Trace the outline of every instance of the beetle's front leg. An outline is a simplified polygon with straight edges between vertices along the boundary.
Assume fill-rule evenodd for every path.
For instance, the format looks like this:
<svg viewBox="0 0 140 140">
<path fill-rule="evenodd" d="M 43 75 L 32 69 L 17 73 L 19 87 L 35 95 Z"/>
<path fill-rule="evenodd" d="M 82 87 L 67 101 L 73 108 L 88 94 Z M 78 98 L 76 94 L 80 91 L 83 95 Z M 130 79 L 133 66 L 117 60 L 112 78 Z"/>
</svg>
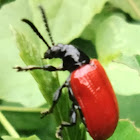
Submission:
<svg viewBox="0 0 140 140">
<path fill-rule="evenodd" d="M 23 67 L 17 66 L 12 68 L 17 69 L 18 72 L 23 71 L 27 71 L 36 70 L 40 69 L 48 71 L 62 71 L 65 69 L 63 67 L 59 67 L 57 68 L 53 66 L 49 65 L 41 66 L 36 66 L 30 65 L 32 66 Z"/>
<path fill-rule="evenodd" d="M 48 110 L 41 112 L 42 116 L 40 117 L 42 118 L 49 114 L 53 112 L 53 110 L 59 99 L 61 95 L 62 91 L 62 90 L 64 87 L 68 87 L 69 81 L 69 76 L 68 78 L 63 85 L 59 88 L 57 90 L 54 94 L 53 98 L 53 102 L 52 105 L 49 110 Z"/>
<path fill-rule="evenodd" d="M 60 88 L 59 87 L 55 93 L 54 93 L 52 106 L 51 106 L 49 110 L 44 110 L 46 111 L 41 112 L 41 118 L 43 118 L 47 115 L 53 112 L 53 110 L 59 99 L 61 95 L 62 91 L 62 90 L 65 86 L 65 84 L 63 84 Z"/>
</svg>

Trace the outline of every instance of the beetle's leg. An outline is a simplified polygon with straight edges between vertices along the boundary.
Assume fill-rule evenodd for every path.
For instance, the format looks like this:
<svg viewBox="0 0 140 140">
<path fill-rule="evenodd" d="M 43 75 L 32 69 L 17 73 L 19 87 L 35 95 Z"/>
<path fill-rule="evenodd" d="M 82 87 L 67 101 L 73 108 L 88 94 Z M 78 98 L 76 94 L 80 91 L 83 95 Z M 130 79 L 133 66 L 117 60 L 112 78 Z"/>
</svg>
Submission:
<svg viewBox="0 0 140 140">
<path fill-rule="evenodd" d="M 80 106 L 78 106 L 78 111 L 79 109 L 80 116 L 84 125 L 86 126 L 85 117 L 84 117 L 82 112 Z"/>
<path fill-rule="evenodd" d="M 78 104 L 73 94 L 73 92 L 70 86 L 71 85 L 68 86 L 69 92 L 69 96 L 70 100 L 74 103 L 79 111 L 80 115 L 81 118 L 84 125 L 86 126 L 85 118 L 84 118 L 81 108 Z"/>
<path fill-rule="evenodd" d="M 49 65 L 41 66 L 34 66 L 30 65 L 32 66 L 23 67 L 17 66 L 18 67 L 14 67 L 12 68 L 17 69 L 18 73 L 20 71 L 28 71 L 31 70 L 29 71 L 34 70 L 40 69 L 48 71 L 59 71 L 60 70 L 61 71 L 66 70 L 62 67 L 59 67 L 57 68 L 53 66 Z"/>
<path fill-rule="evenodd" d="M 52 106 L 51 106 L 49 110 L 41 112 L 42 116 L 41 114 L 41 118 L 42 118 L 49 114 L 53 112 L 53 110 L 59 99 L 61 95 L 62 91 L 63 88 L 68 86 L 69 80 L 69 76 L 68 78 L 62 86 L 58 88 L 56 92 L 54 93 Z"/>
<path fill-rule="evenodd" d="M 53 112 L 53 110 L 59 99 L 61 95 L 62 91 L 62 90 L 65 86 L 65 84 L 63 84 L 60 88 L 59 87 L 55 93 L 54 93 L 52 106 L 49 108 L 51 109 L 41 112 L 41 118 L 43 118 L 47 115 Z"/>
<path fill-rule="evenodd" d="M 70 127 L 76 124 L 77 117 L 76 108 L 74 104 L 73 103 L 72 108 L 70 114 L 70 122 L 64 122 L 64 120 L 58 128 L 56 132 L 56 137 L 60 139 L 61 140 L 63 140 L 62 133 L 63 128 L 66 127 Z"/>
</svg>

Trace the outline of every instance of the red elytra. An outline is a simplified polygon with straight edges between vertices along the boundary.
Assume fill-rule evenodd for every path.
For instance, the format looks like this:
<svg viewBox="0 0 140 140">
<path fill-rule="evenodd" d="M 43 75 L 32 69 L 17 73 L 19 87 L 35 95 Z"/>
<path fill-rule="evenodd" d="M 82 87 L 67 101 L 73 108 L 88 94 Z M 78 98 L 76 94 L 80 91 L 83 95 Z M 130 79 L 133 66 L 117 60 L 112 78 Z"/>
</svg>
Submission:
<svg viewBox="0 0 140 140">
<path fill-rule="evenodd" d="M 81 110 L 85 119 L 86 126 L 89 133 L 94 140 L 105 140 L 110 137 L 113 133 L 117 125 L 119 114 L 118 106 L 116 97 L 110 82 L 103 68 L 97 59 L 91 59 L 90 64 L 86 64 L 72 72 L 71 77 L 70 83 L 74 96 L 76 99 L 78 103 L 81 108 Z"/>
</svg>

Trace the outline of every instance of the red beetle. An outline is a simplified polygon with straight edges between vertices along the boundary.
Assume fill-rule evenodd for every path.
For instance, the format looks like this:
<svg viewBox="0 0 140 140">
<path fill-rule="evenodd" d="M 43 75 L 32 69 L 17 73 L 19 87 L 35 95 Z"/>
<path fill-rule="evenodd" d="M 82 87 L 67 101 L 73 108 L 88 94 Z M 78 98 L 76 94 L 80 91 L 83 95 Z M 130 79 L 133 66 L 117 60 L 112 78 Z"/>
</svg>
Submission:
<svg viewBox="0 0 140 140">
<path fill-rule="evenodd" d="M 118 114 L 118 109 L 117 100 L 110 82 L 103 68 L 99 62 L 98 60 L 94 59 L 90 61 L 90 64 L 87 64 L 72 72 L 71 77 L 70 83 L 74 96 L 76 99 L 79 105 L 80 106 L 84 117 L 85 123 L 90 134 L 94 140 L 105 140 L 110 137 L 113 133 L 116 127 L 118 120 L 119 115 Z"/>
<path fill-rule="evenodd" d="M 51 48 L 39 32 L 32 22 L 26 19 L 21 20 L 28 24 L 43 42 L 47 45 L 48 49 L 44 55 L 44 59 L 61 58 L 63 62 L 62 67 L 57 68 L 53 66 L 48 65 L 42 66 L 29 66 L 24 68 L 19 66 L 14 68 L 20 71 L 25 71 L 32 70 L 41 69 L 49 71 L 63 71 L 68 70 L 71 74 L 65 82 L 54 94 L 53 103 L 51 107 L 47 112 L 43 112 L 43 116 L 52 112 L 61 94 L 62 89 L 67 86 L 70 98 L 73 102 L 70 115 L 70 122 L 62 122 L 56 134 L 58 138 L 63 139 L 62 135 L 62 131 L 64 127 L 68 127 L 76 124 L 76 115 L 77 117 L 76 110 L 78 109 L 81 115 L 83 122 L 86 126 L 91 136 L 95 140 L 105 140 L 110 137 L 113 133 L 117 125 L 118 119 L 118 107 L 116 98 L 113 90 L 109 80 L 103 68 L 99 62 L 95 59 L 90 61 L 89 57 L 83 52 L 72 45 L 67 45 L 59 44 L 55 45 L 51 35 L 45 13 L 41 5 L 40 8 L 45 24 L 46 29 L 50 38 L 52 44 Z"/>
</svg>

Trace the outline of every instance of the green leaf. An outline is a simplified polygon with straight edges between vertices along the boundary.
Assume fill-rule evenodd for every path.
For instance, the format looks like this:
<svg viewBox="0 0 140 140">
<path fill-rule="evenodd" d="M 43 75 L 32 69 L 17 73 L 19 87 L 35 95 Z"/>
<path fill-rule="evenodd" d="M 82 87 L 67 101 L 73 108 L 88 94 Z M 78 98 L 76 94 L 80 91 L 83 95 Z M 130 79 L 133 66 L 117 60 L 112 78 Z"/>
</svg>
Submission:
<svg viewBox="0 0 140 140">
<path fill-rule="evenodd" d="M 20 53 L 21 57 L 26 64 L 29 65 L 36 65 L 41 66 L 43 65 L 43 61 L 41 60 L 41 56 L 39 52 L 39 47 L 36 46 L 27 41 L 25 37 L 24 36 L 24 35 L 17 33 L 19 32 L 14 31 L 17 43 Z M 42 85 L 39 85 L 40 90 L 42 91 L 43 95 L 48 102 L 50 103 L 52 98 L 51 94 L 47 94 L 49 93 L 53 93 L 57 88 L 58 86 L 58 80 L 55 79 L 57 78 L 54 73 L 54 76 L 52 73 L 40 70 L 39 72 L 37 71 L 30 72 L 32 73 L 34 77 L 37 82 L 38 83 Z M 53 89 L 52 87 L 53 85 Z M 49 97 L 46 97 L 47 96 Z"/>
<path fill-rule="evenodd" d="M 140 94 L 140 89 L 139 82 L 140 84 L 140 79 L 139 75 L 137 71 L 123 64 L 112 62 L 113 63 L 111 63 L 107 66 L 105 66 L 106 71 L 113 86 L 116 93 L 120 95 L 131 95 Z"/>
<path fill-rule="evenodd" d="M 32 135 L 34 136 L 31 136 L 27 138 L 13 138 L 9 136 L 3 136 L 2 139 L 5 140 L 40 140 L 36 135 Z"/>
<path fill-rule="evenodd" d="M 120 57 L 116 60 L 115 61 L 115 62 L 126 65 L 130 68 L 136 70 L 140 75 L 140 64 L 139 55 L 128 56 L 124 55 L 125 56 L 121 55 L 121 57 Z"/>
<path fill-rule="evenodd" d="M 6 118 L 2 112 L 0 112 L 0 121 L 3 126 L 4 126 L 5 130 L 7 130 L 7 131 L 10 135 L 14 137 L 19 138 L 19 135 L 14 128 L 9 122 Z"/>
<path fill-rule="evenodd" d="M 40 16 L 40 12 L 38 9 L 38 5 L 45 5 L 44 7 L 46 11 L 48 19 L 49 19 L 50 27 L 52 34 L 53 37 L 56 44 L 58 43 L 62 43 L 66 44 L 76 38 L 80 36 L 80 35 L 84 29 L 90 22 L 93 16 L 101 11 L 104 5 L 108 0 L 104 0 L 100 1 L 96 0 L 89 0 L 88 2 L 83 0 L 75 0 L 69 1 L 65 0 L 61 0 L 55 1 L 57 0 L 51 0 L 51 2 L 46 0 L 39 1 L 37 0 L 31 0 L 30 3 L 33 13 L 33 20 L 45 36 L 46 32 L 44 29 L 44 25 L 40 23 L 42 21 L 42 17 Z M 49 41 L 48 38 L 47 41 Z"/>
<path fill-rule="evenodd" d="M 95 16 L 92 21 L 89 25 L 85 30 L 82 35 L 83 38 L 92 40 L 92 41 L 96 46 L 97 52 L 99 59 L 103 62 L 107 62 L 113 59 L 120 57 L 120 55 L 132 56 L 140 53 L 140 48 L 139 46 L 140 42 L 138 33 L 139 35 L 140 33 L 140 24 L 136 23 L 129 23 L 126 21 L 126 17 L 121 13 L 115 12 L 107 5 L 101 13 Z"/>
<path fill-rule="evenodd" d="M 122 10 L 126 13 L 131 14 L 129 15 L 133 17 L 132 18 L 139 20 L 140 20 L 140 1 L 138 0 L 126 0 L 128 1 L 122 0 L 124 1 L 120 0 L 110 0 L 110 2 L 113 6 L 118 8 Z"/>
<path fill-rule="evenodd" d="M 2 124 L 0 124 L 0 130 L 1 130 L 0 134 L 0 138 L 5 135 L 8 135 L 7 131 L 5 130 Z"/>
<path fill-rule="evenodd" d="M 46 123 L 49 127 L 48 126 L 48 131 L 50 126 L 51 128 L 49 129 L 53 128 L 54 130 L 56 126 L 55 123 L 56 123 L 53 117 L 52 116 L 47 117 L 47 119 L 40 119 L 40 112 L 36 113 L 32 113 L 22 112 L 24 113 L 18 112 L 4 112 L 4 114 L 9 121 L 14 127 L 16 130 L 21 131 L 26 130 L 24 131 L 29 131 L 36 130 L 46 127 Z M 26 124 L 25 122 L 26 119 Z"/>
<path fill-rule="evenodd" d="M 140 130 L 137 129 L 133 123 L 128 120 L 120 120 L 116 129 L 115 132 L 112 137 L 109 138 L 109 140 L 139 140 L 140 138 Z"/>
<path fill-rule="evenodd" d="M 120 119 L 117 127 L 115 131 L 111 137 L 107 139 L 110 140 L 139 140 L 140 138 L 140 129 L 136 128 L 134 124 L 134 123 L 127 119 Z M 87 136 L 88 140 L 92 140 L 91 136 L 87 133 Z"/>
<path fill-rule="evenodd" d="M 140 52 L 140 42 L 139 38 L 140 34 L 140 24 L 130 23 L 127 22 L 124 15 L 119 13 L 114 12 L 111 8 L 109 10 L 108 4 L 101 13 L 93 18 L 92 22 L 91 23 L 85 30 L 82 35 L 83 38 L 92 40 L 92 43 L 96 45 L 96 47 L 98 58 L 102 64 L 103 64 L 115 90 L 116 93 L 122 95 L 128 95 L 139 94 L 140 92 L 140 87 L 139 85 L 140 81 L 139 72 L 140 68 L 139 61 L 140 60 L 136 59 L 136 55 L 138 59 Z M 107 64 L 109 65 L 104 65 Z"/>
<path fill-rule="evenodd" d="M 21 1 L 16 1 L 8 4 L 4 6 L 3 7 L 0 12 L 1 25 L 0 28 L 0 50 L 1 48 L 0 55 L 0 61 L 1 65 L 0 74 L 1 72 L 0 79 L 1 90 L 0 95 L 0 99 L 5 100 L 11 102 L 20 102 L 22 105 L 30 107 L 35 107 L 41 105 L 45 103 L 45 101 L 40 93 L 36 83 L 33 79 L 29 73 L 17 73 L 13 68 L 15 65 L 20 64 L 18 65 L 23 65 L 23 63 L 20 58 L 18 50 L 17 50 L 15 41 L 11 32 L 10 24 L 11 26 L 11 24 L 15 26 L 18 30 L 22 29 L 26 32 L 28 31 L 22 26 L 25 24 L 22 24 L 21 20 L 24 16 L 25 17 L 29 18 L 31 15 L 30 9 L 26 0 L 19 0 Z M 30 38 L 32 37 L 30 34 Z"/>
<path fill-rule="evenodd" d="M 117 95 L 117 97 L 119 106 L 120 118 L 123 119 L 127 119 L 127 118 L 132 121 L 135 122 L 136 127 L 139 127 L 140 129 L 140 110 L 139 112 L 140 105 L 140 101 L 139 103 L 140 99 L 140 94 L 138 95 L 127 96 Z"/>
<path fill-rule="evenodd" d="M 47 108 L 27 108 L 19 106 L 19 108 L 17 104 L 12 104 L 3 102 L 3 103 L 0 107 L 1 112 L 2 110 L 3 116 L 4 117 L 0 116 L 0 122 L 3 124 L 4 128 L 3 127 L 2 129 L 0 125 L 1 132 L 0 130 L 0 136 L 9 134 L 14 137 L 18 137 L 17 136 L 16 132 L 19 133 L 21 137 L 22 136 L 28 136 L 34 134 L 36 134 L 39 138 L 44 139 L 54 140 L 55 139 L 55 135 L 56 127 L 57 127 L 56 122 L 53 116 L 51 115 L 48 116 L 43 119 L 40 119 L 40 112 L 45 110 Z M 7 133 L 3 130 L 7 130 L 8 133 Z M 12 125 L 13 127 L 13 128 L 11 127 Z M 15 132 L 14 132 L 15 130 L 17 131 Z M 26 124 L 25 122 L 26 120 Z"/>
<path fill-rule="evenodd" d="M 131 56 L 140 53 L 140 46 L 139 48 L 140 41 L 138 35 L 139 37 L 140 31 L 140 25 L 138 24 L 127 23 L 125 20 L 125 17 L 122 16 L 124 15 L 114 14 L 110 16 L 109 16 L 100 24 L 96 33 L 96 42 L 98 55 L 100 60 L 104 61 L 108 59 L 117 57 L 122 54 L 124 55 Z"/>
<path fill-rule="evenodd" d="M 0 8 L 5 4 L 7 4 L 16 0 L 0 0 Z"/>
</svg>

